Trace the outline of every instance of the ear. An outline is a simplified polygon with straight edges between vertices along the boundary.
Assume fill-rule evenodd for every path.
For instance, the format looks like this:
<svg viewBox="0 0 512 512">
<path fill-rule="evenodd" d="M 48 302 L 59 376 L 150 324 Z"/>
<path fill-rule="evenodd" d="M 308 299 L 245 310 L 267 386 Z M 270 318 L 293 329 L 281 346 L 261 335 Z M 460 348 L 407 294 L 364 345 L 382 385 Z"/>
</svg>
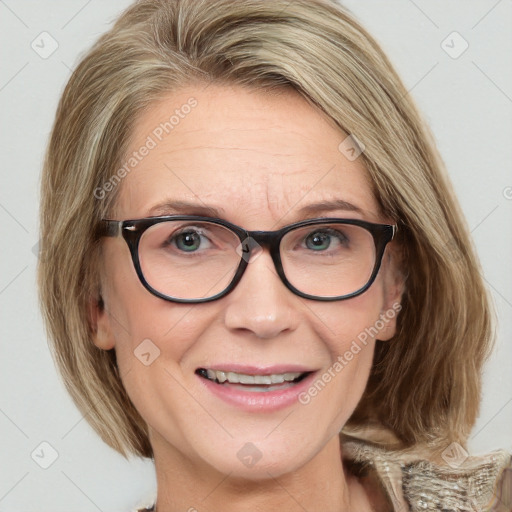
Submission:
<svg viewBox="0 0 512 512">
<path fill-rule="evenodd" d="M 88 306 L 88 314 L 92 332 L 93 334 L 93 343 L 99 348 L 105 350 L 109 350 L 115 347 L 115 340 L 111 326 L 111 318 L 106 308 L 103 300 L 101 296 L 95 298 L 91 297 Z"/>
<path fill-rule="evenodd" d="M 396 248 L 389 247 L 384 256 L 383 267 L 383 307 L 380 316 L 385 325 L 382 330 L 380 330 L 377 338 L 382 341 L 387 341 L 395 335 L 396 331 L 396 322 L 398 314 L 402 308 L 401 304 L 402 298 L 405 288 L 405 276 L 400 264 L 401 260 Z"/>
</svg>

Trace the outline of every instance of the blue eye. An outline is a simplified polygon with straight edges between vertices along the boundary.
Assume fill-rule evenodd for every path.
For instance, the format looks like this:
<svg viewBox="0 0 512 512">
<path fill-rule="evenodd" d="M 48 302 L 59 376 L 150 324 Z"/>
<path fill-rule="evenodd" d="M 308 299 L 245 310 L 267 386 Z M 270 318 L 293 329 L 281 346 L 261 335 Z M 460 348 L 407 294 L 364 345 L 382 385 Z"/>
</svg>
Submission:
<svg viewBox="0 0 512 512">
<path fill-rule="evenodd" d="M 192 252 L 198 250 L 200 246 L 201 242 L 201 235 L 194 231 L 185 231 L 172 238 L 177 248 L 183 251 L 188 252 Z"/>
<path fill-rule="evenodd" d="M 307 249 L 317 252 L 327 251 L 327 249 L 335 250 L 348 248 L 350 240 L 343 232 L 336 229 L 326 227 L 312 232 L 307 235 L 304 240 L 304 243 Z"/>
<path fill-rule="evenodd" d="M 183 225 L 184 223 L 169 221 L 156 225 L 161 227 L 153 229 L 156 242 L 160 237 L 159 248 L 164 250 L 168 254 L 172 254 L 176 256 L 195 255 L 207 256 L 226 249 L 226 228 L 217 228 L 209 224 L 195 223 L 192 225 Z"/>
<path fill-rule="evenodd" d="M 311 234 L 307 237 L 305 242 L 307 248 L 315 251 L 320 250 L 325 250 L 330 247 L 331 241 L 331 236 L 325 233 L 321 232 L 316 232 Z"/>
</svg>

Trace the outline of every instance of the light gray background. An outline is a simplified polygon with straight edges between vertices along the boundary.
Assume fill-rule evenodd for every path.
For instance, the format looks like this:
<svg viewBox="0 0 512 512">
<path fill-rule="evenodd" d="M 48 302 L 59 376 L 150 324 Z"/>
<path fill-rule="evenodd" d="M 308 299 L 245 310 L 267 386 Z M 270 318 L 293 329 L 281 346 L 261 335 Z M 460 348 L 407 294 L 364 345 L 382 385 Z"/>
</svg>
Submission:
<svg viewBox="0 0 512 512">
<path fill-rule="evenodd" d="M 128 511 L 155 487 L 152 463 L 139 460 L 126 461 L 101 442 L 67 396 L 52 363 L 38 309 L 35 285 L 36 256 L 34 247 L 38 240 L 38 189 L 42 158 L 60 93 L 80 55 L 105 31 L 117 14 L 131 3 L 127 0 L 104 1 L 92 0 L 28 1 L 0 0 L 2 66 L 0 73 L 0 102 L 2 109 L 2 149 L 0 199 L 2 262 L 0 281 L 0 302 L 2 337 L 0 419 L 1 443 L 0 511 L 44 512 Z M 512 449 L 512 228 L 512 63 L 512 0 L 445 1 L 441 0 L 350 0 L 345 3 L 385 48 L 433 130 L 470 225 L 496 307 L 499 323 L 498 347 L 485 372 L 484 398 L 479 419 L 470 440 L 471 451 L 477 453 L 499 448 Z M 42 469 L 30 455 L 45 440 L 60 454 L 48 469 Z M 41 52 L 51 50 L 51 39 L 39 35 L 46 30 L 59 45 L 55 52 L 45 59 L 31 48 L 33 40 Z M 455 30 L 470 46 L 459 58 L 452 58 L 465 44 L 456 34 L 447 39 L 443 49 L 442 42 Z M 39 462 L 49 461 L 49 448 L 43 449 Z"/>
</svg>

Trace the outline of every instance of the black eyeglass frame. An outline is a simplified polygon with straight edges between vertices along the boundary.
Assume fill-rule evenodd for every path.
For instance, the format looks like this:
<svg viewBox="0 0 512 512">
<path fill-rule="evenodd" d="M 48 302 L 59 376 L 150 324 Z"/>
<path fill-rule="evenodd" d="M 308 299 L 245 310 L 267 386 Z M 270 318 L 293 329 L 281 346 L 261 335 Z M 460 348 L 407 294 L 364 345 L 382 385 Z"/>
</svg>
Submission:
<svg viewBox="0 0 512 512">
<path fill-rule="evenodd" d="M 102 219 L 97 233 L 98 237 L 122 237 L 128 245 L 135 270 L 143 286 L 152 294 L 164 300 L 180 303 L 201 303 L 210 302 L 224 297 L 234 289 L 241 279 L 250 261 L 253 249 L 257 246 L 250 244 L 251 239 L 262 247 L 268 249 L 279 277 L 288 289 L 302 298 L 320 301 L 333 301 L 344 300 L 355 297 L 365 292 L 374 282 L 380 269 L 383 255 L 387 244 L 393 240 L 397 231 L 397 225 L 378 224 L 356 219 L 330 218 L 317 218 L 300 221 L 289 225 L 275 231 L 249 231 L 222 219 L 191 215 L 178 215 L 176 216 L 161 216 L 130 220 L 116 220 Z M 168 296 L 155 289 L 146 281 L 141 268 L 138 250 L 141 237 L 146 230 L 156 224 L 170 221 L 185 221 L 206 222 L 222 226 L 229 229 L 238 236 L 243 252 L 246 256 L 241 256 L 239 265 L 229 285 L 222 291 L 211 297 L 191 299 L 185 299 Z M 286 277 L 281 260 L 280 247 L 282 238 L 289 232 L 302 227 L 318 225 L 326 223 L 352 225 L 361 227 L 371 233 L 375 244 L 376 254 L 374 267 L 367 283 L 359 289 L 347 295 L 328 297 L 307 294 L 294 287 Z"/>
</svg>

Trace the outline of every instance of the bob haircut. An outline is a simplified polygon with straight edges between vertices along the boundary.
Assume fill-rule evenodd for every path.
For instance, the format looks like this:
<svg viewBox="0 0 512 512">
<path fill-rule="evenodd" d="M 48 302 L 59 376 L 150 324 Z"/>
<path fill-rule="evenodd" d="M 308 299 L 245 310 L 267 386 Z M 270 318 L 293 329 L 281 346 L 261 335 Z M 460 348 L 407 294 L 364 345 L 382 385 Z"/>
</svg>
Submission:
<svg viewBox="0 0 512 512">
<path fill-rule="evenodd" d="M 42 180 L 41 227 L 41 255 L 38 274 L 41 303 L 53 354 L 64 382 L 77 406 L 103 440 L 122 455 L 153 456 L 147 425 L 132 404 L 122 384 L 114 350 L 104 351 L 94 346 L 88 310 L 92 300 L 100 304 L 101 245 L 96 232 L 100 219 L 112 213 L 122 183 L 107 194 L 99 192 L 125 160 L 132 129 L 141 113 L 162 97 L 193 84 L 228 84 L 269 91 L 293 88 L 343 130 L 364 144 L 363 160 L 382 214 L 396 220 L 405 288 L 395 336 L 388 342 L 376 343 L 373 365 L 363 397 L 342 432 L 357 431 L 370 426 L 392 431 L 401 450 L 420 445 L 437 449 L 454 440 L 464 445 L 479 411 L 482 366 L 491 351 L 493 339 L 492 314 L 469 233 L 432 136 L 403 83 L 376 42 L 345 8 L 330 0 L 143 0 L 126 9 L 109 32 L 102 36 L 74 70 L 60 101 L 44 164 Z"/>
</svg>

